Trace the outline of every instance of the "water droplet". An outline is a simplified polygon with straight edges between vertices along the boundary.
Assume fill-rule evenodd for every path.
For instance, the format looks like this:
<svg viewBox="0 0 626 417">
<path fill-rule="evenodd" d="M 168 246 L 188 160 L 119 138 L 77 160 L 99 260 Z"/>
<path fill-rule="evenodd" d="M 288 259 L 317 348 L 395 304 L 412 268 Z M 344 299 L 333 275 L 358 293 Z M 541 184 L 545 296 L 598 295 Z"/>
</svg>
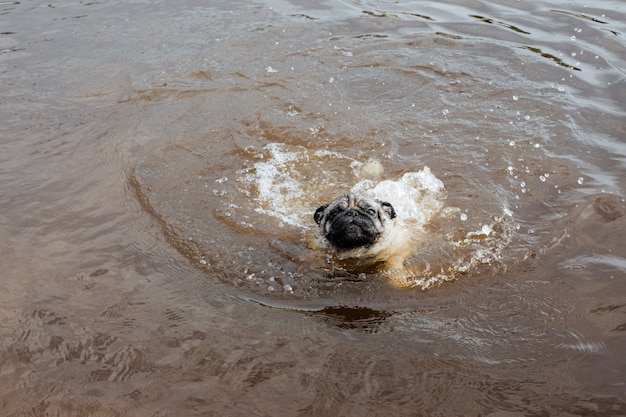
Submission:
<svg viewBox="0 0 626 417">
<path fill-rule="evenodd" d="M 576 40 L 576 36 L 571 36 L 571 40 Z"/>
<path fill-rule="evenodd" d="M 568 267 L 572 270 L 577 271 L 581 271 L 585 270 L 585 266 L 581 264 L 572 264 Z"/>
<path fill-rule="evenodd" d="M 513 98 L 514 101 L 516 101 L 520 98 L 516 95 L 514 95 Z"/>
<path fill-rule="evenodd" d="M 449 113 L 449 110 L 448 109 L 444 109 L 442 113 L 443 113 L 443 115 L 447 117 Z"/>
<path fill-rule="evenodd" d="M 525 115 L 527 116 L 524 116 L 524 118 L 526 121 L 530 120 L 530 116 L 529 115 Z"/>
<path fill-rule="evenodd" d="M 460 218 L 461 221 L 466 221 L 468 217 L 466 213 L 461 213 Z"/>
<path fill-rule="evenodd" d="M 537 149 L 541 147 L 541 144 L 537 143 L 536 143 L 532 146 L 536 149 Z"/>
<path fill-rule="evenodd" d="M 509 141 L 509 145 L 513 147 L 514 145 L 515 147 L 516 143 L 514 140 L 510 140 L 512 141 Z"/>
<path fill-rule="evenodd" d="M 545 182 L 546 181 L 546 177 L 544 175 L 540 175 L 540 177 L 539 177 L 542 182 Z"/>
<path fill-rule="evenodd" d="M 584 178 L 583 177 L 579 177 L 577 181 L 578 183 L 578 184 L 582 185 L 584 181 Z"/>
</svg>

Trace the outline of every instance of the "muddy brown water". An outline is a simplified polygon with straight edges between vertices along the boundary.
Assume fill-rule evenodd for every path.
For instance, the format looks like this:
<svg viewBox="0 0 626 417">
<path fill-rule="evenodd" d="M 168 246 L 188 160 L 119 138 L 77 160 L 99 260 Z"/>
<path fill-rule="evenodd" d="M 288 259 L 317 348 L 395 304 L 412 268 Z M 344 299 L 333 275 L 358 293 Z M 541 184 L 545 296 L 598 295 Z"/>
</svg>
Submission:
<svg viewBox="0 0 626 417">
<path fill-rule="evenodd" d="M 626 176 L 626 14 L 622 1 L 571 2 L 266 1 L 108 2 L 0 2 L 1 135 L 0 140 L 0 414 L 7 416 L 626 416 L 626 212 L 624 180 Z M 417 190 L 421 235 L 399 285 L 384 272 L 354 273 L 335 263 L 324 250 L 310 245 L 315 232 L 312 212 L 322 203 L 355 187 L 400 183 L 404 174 L 422 172 L 426 166 L 444 188 L 435 192 Z M 361 168 L 374 159 L 385 171 L 368 177 Z M 406 190 L 397 195 L 399 205 L 407 198 Z"/>
</svg>

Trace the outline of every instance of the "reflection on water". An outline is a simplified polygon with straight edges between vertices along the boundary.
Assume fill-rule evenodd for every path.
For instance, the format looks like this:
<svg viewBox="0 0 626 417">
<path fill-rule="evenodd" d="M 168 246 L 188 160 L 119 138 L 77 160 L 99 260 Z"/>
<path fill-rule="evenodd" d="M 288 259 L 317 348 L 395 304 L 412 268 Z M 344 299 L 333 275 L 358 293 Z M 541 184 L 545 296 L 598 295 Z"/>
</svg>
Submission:
<svg viewBox="0 0 626 417">
<path fill-rule="evenodd" d="M 255 2 L 189 2 L 174 8 L 167 2 L 80 3 L 5 2 L 0 4 L 1 109 L 6 134 L 0 140 L 0 243 L 3 278 L 0 284 L 0 392 L 2 415 L 146 415 L 375 415 L 392 411 L 395 415 L 626 415 L 624 352 L 626 252 L 622 243 L 626 229 L 624 115 L 624 14 L 615 0 L 589 4 L 340 1 L 332 3 L 270 0 Z M 393 199 L 403 226 L 414 231 L 413 246 L 401 272 L 402 288 L 384 271 L 352 272 L 310 242 L 316 238 L 312 213 L 318 205 L 350 190 Z"/>
<path fill-rule="evenodd" d="M 325 316 L 330 323 L 336 324 L 339 328 L 348 329 L 358 329 L 366 331 L 369 329 L 376 331 L 378 324 L 386 318 L 391 316 L 391 313 L 384 311 L 379 311 L 366 307 L 357 307 L 353 308 L 347 307 L 340 306 L 336 307 L 327 307 L 314 313 Z"/>
</svg>

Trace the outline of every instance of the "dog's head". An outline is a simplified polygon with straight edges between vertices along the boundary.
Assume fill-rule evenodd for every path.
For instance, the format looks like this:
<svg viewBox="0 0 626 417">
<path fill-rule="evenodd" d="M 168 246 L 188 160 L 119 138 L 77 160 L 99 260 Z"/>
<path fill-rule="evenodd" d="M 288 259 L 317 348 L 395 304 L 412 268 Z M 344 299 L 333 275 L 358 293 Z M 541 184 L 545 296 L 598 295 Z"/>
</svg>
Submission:
<svg viewBox="0 0 626 417">
<path fill-rule="evenodd" d="M 377 243 L 392 225 L 392 221 L 396 216 L 393 206 L 387 202 L 352 194 L 347 194 L 337 198 L 330 203 L 321 206 L 314 212 L 314 219 L 318 225 L 321 233 L 335 250 L 339 252 L 371 247 Z"/>
</svg>

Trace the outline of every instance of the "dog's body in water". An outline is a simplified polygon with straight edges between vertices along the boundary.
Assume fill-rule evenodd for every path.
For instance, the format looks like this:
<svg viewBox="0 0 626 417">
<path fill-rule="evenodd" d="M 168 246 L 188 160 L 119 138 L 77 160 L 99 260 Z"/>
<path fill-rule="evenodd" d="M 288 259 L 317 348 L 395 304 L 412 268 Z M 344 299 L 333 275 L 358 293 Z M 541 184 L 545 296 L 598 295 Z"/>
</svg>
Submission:
<svg viewBox="0 0 626 417">
<path fill-rule="evenodd" d="M 407 236 L 396 224 L 396 213 L 394 208 L 389 202 L 354 194 L 347 194 L 339 197 L 327 204 L 321 206 L 314 212 L 314 219 L 319 227 L 320 234 L 325 240 L 329 249 L 338 260 L 354 269 L 366 269 L 382 264 L 386 265 L 385 269 L 402 267 L 407 245 Z"/>
</svg>

